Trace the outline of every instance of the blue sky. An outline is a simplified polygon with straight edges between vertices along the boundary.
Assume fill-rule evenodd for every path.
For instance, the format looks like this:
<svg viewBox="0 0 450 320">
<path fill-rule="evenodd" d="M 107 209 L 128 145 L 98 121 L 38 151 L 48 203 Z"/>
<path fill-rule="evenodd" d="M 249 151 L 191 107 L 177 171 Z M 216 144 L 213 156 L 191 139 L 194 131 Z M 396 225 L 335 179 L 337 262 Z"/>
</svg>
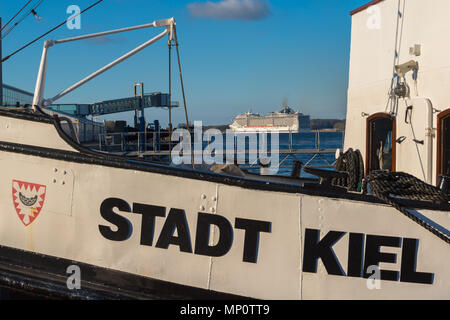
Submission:
<svg viewBox="0 0 450 320">
<path fill-rule="evenodd" d="M 345 118 L 351 21 L 349 12 L 369 0 L 166 0 L 105 0 L 100 4 L 81 16 L 81 30 L 69 30 L 65 25 L 44 39 L 57 39 L 151 22 L 155 20 L 172 17 L 176 19 L 188 109 L 190 120 L 202 120 L 206 124 L 227 124 L 238 114 L 250 110 L 264 114 L 279 109 L 284 99 L 293 108 L 317 118 Z M 158 30 L 147 29 L 111 36 L 103 41 L 86 40 L 51 47 L 45 96 L 50 97 L 157 34 Z M 131 96 L 133 83 L 144 82 L 146 92 L 168 92 L 168 42 L 164 39 L 61 99 L 60 103 L 85 103 Z M 3 55 L 5 56 L 68 18 L 67 7 L 74 4 L 83 9 L 96 1 L 92 0 L 44 0 L 36 11 L 43 20 L 39 22 L 30 15 L 3 40 Z M 5 83 L 33 92 L 43 45 L 43 39 L 3 63 L 3 77 Z M 27 0 L 4 1 L 0 2 L 0 14 L 5 24 Z M 167 123 L 167 111 L 146 109 L 147 120 L 159 119 L 163 124 Z M 175 67 L 172 73 L 174 100 L 183 101 Z M 173 111 L 174 125 L 184 120 L 183 109 Z"/>
</svg>

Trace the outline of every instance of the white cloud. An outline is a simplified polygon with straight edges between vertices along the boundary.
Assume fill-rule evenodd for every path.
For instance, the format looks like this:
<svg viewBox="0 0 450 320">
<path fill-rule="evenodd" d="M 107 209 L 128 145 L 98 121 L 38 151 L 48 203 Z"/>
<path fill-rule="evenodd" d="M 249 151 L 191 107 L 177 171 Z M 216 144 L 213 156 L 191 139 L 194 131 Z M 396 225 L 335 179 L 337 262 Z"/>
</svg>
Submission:
<svg viewBox="0 0 450 320">
<path fill-rule="evenodd" d="M 260 20 L 265 18 L 271 14 L 268 3 L 263 0 L 222 0 L 217 2 L 208 1 L 204 2 L 197 2 L 188 4 L 187 6 L 192 16 L 200 18 L 210 18 L 220 20 Z"/>
</svg>

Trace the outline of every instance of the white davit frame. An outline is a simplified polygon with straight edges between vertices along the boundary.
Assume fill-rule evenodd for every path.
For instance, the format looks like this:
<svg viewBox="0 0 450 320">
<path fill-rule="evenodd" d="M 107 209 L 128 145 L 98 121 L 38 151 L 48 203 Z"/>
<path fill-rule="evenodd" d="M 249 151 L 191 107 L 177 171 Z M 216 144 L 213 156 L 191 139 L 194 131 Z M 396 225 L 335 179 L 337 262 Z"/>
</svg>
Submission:
<svg viewBox="0 0 450 320">
<path fill-rule="evenodd" d="M 101 74 L 134 55 L 162 38 L 167 34 L 169 34 L 169 42 L 173 40 L 176 35 L 174 31 L 176 23 L 174 18 L 168 18 L 170 19 L 158 20 L 148 24 L 141 25 L 86 35 L 58 40 L 48 40 L 44 42 L 43 51 L 36 83 L 33 101 L 33 110 L 35 110 L 36 106 L 43 107 L 49 106 L 59 99 Z M 48 52 L 49 48 L 57 44 L 97 37 L 147 28 L 151 28 L 153 27 L 165 27 L 164 31 L 112 62 L 106 65 L 73 85 L 62 91 L 52 98 L 48 99 L 44 99 L 45 81 L 47 68 Z"/>
</svg>

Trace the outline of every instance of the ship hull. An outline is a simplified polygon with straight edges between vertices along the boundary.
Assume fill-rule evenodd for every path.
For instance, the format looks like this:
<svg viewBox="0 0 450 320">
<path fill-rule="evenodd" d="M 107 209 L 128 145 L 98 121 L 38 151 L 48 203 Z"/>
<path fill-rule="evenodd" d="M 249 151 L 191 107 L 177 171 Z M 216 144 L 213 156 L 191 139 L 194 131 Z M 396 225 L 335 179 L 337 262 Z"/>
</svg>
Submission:
<svg viewBox="0 0 450 320">
<path fill-rule="evenodd" d="M 80 265 L 82 287 L 94 294 L 96 289 L 88 287 L 92 268 L 110 273 L 107 283 L 112 288 L 134 292 L 128 296 L 147 298 L 157 295 L 168 299 L 171 285 L 177 286 L 180 295 L 196 292 L 200 295 L 214 297 L 245 297 L 263 299 L 450 299 L 450 249 L 449 245 L 393 208 L 385 205 L 373 197 L 318 188 L 303 188 L 293 185 L 262 182 L 216 174 L 177 169 L 135 161 L 123 161 L 89 154 L 78 148 L 50 121 L 0 115 L 0 124 L 4 129 L 0 137 L 0 178 L 3 182 L 0 188 L 0 246 L 10 252 L 16 264 L 31 265 L 37 270 L 41 263 L 34 256 L 60 260 L 59 271 L 59 286 L 64 287 L 64 271 L 71 265 Z M 450 226 L 449 206 L 415 203 L 418 212 L 445 230 Z M 29 225 L 24 224 L 24 214 L 28 208 L 19 202 L 18 190 L 40 190 L 39 213 Z M 381 273 L 380 288 L 374 288 L 365 273 L 369 267 L 380 263 Z M 122 284 L 120 275 L 129 275 L 140 282 Z M 79 291 L 65 288 L 63 292 L 76 295 Z M 27 275 L 18 268 L 19 277 L 24 280 Z M 146 294 L 138 295 L 142 286 L 147 288 Z M 162 287 L 150 285 L 151 281 L 157 281 Z M 24 259 L 16 258 L 24 252 Z M 29 124 L 34 130 L 25 130 Z"/>
<path fill-rule="evenodd" d="M 267 133 L 291 133 L 306 132 L 311 131 L 306 129 L 299 130 L 298 127 L 245 127 L 241 127 L 230 125 L 230 128 L 235 132 L 255 133 L 254 132 L 260 133 L 258 132 Z"/>
</svg>

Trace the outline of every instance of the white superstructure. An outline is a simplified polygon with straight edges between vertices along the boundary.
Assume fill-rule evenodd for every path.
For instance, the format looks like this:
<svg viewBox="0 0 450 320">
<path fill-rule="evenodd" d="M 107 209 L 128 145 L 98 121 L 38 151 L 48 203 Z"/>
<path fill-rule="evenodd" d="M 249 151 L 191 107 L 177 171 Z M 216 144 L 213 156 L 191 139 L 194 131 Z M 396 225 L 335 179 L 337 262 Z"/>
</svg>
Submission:
<svg viewBox="0 0 450 320">
<path fill-rule="evenodd" d="M 253 113 L 250 111 L 244 114 L 238 115 L 230 126 L 231 129 L 236 132 L 268 132 L 275 131 L 283 133 L 291 132 L 293 133 L 310 130 L 310 117 L 299 112 L 296 112 L 286 105 L 283 105 L 282 109 L 278 112 L 272 112 L 265 116 L 259 114 Z"/>
<path fill-rule="evenodd" d="M 388 169 L 407 172 L 429 183 L 436 184 L 440 174 L 450 175 L 450 64 L 449 45 L 444 36 L 450 32 L 450 25 L 448 17 L 450 10 L 450 1 L 446 0 L 425 1 L 421 0 L 378 0 L 352 12 L 352 30 L 345 148 L 361 149 L 367 170 Z"/>
</svg>

